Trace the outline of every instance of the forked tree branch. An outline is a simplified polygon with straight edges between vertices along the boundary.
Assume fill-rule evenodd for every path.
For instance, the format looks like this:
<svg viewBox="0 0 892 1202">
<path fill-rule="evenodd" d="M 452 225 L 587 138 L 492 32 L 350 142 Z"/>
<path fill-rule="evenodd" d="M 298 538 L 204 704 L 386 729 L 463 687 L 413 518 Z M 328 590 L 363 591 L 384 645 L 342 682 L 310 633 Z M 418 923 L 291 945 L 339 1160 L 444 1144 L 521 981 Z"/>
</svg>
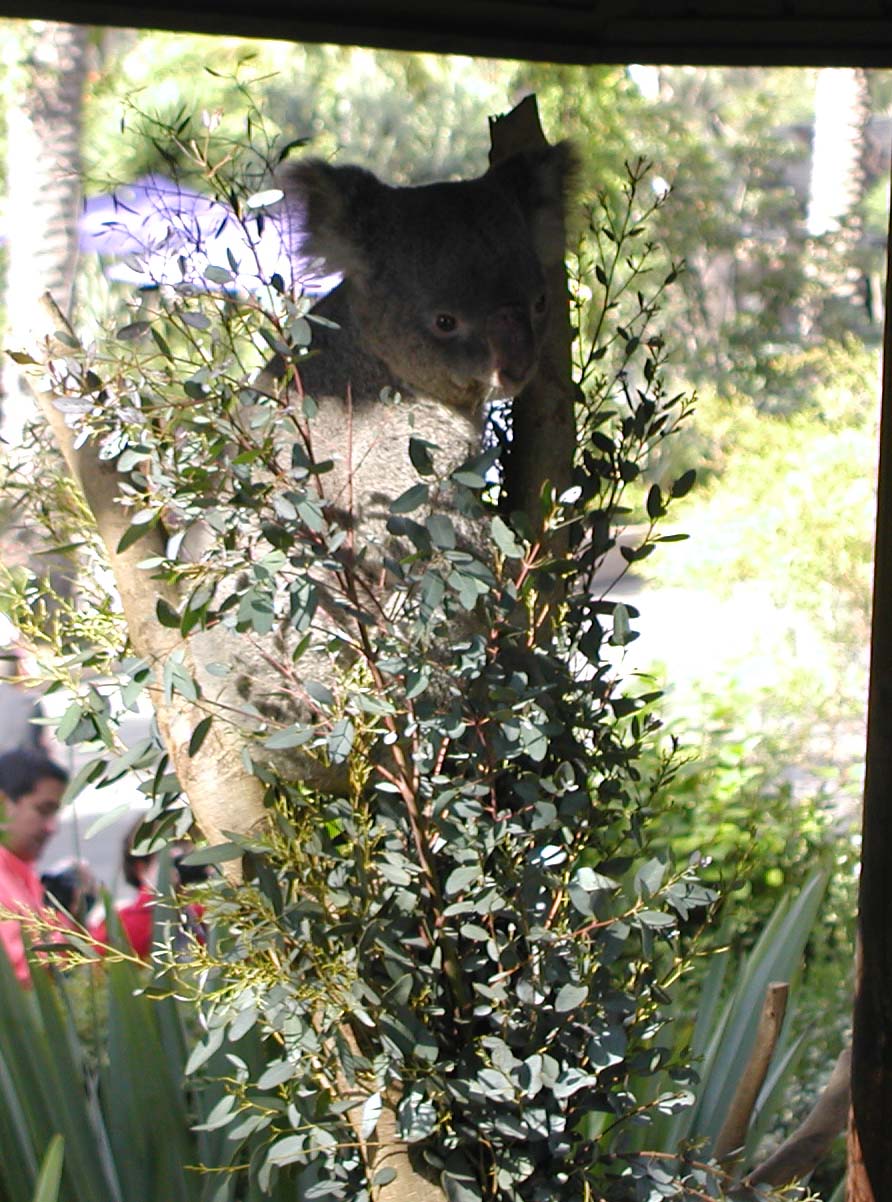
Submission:
<svg viewBox="0 0 892 1202">
<path fill-rule="evenodd" d="M 754 1169 L 746 1179 L 749 1184 L 785 1185 L 802 1179 L 812 1172 L 826 1155 L 834 1139 L 845 1130 L 850 1102 L 851 1049 L 847 1047 L 840 1055 L 825 1087 L 814 1106 L 797 1130 L 765 1161 Z"/>
</svg>

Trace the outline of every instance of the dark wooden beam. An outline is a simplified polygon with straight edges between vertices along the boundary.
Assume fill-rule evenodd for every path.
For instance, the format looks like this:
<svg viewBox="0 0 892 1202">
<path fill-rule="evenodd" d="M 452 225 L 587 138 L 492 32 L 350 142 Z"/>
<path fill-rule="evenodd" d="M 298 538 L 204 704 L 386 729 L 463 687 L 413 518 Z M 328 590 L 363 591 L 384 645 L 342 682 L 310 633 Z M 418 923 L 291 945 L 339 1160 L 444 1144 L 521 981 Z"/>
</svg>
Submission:
<svg viewBox="0 0 892 1202">
<path fill-rule="evenodd" d="M 619 6 L 599 0 L 456 0 L 436 4 L 405 0 L 261 0 L 248 4 L 231 0 L 183 0 L 139 0 L 128 6 L 101 0 L 0 0 L 0 16 L 51 19 L 102 25 L 140 27 L 317 42 L 332 42 L 402 50 L 416 50 L 582 64 L 641 62 L 675 64 L 892 66 L 892 7 L 875 0 L 855 0 L 844 6 L 824 0 L 746 3 L 741 0 L 715 0 L 711 3 L 639 0 Z"/>
<path fill-rule="evenodd" d="M 855 1137 L 850 1146 L 860 1146 L 860 1156 L 850 1157 L 848 1197 L 879 1202 L 892 1198 L 892 1091 L 892 229 L 887 244 L 886 311 L 884 337 L 882 397 L 869 702 L 859 904 L 859 965 L 854 1014 L 852 1077 L 853 1124 Z"/>
</svg>

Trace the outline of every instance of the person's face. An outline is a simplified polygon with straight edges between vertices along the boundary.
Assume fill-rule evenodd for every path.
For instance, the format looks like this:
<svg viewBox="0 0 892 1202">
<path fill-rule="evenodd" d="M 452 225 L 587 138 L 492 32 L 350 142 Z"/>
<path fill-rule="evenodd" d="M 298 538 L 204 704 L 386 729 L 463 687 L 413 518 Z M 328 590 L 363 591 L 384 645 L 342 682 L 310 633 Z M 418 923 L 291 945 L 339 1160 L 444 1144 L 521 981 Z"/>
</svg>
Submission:
<svg viewBox="0 0 892 1202">
<path fill-rule="evenodd" d="M 29 862 L 37 859 L 49 839 L 57 830 L 57 817 L 65 784 L 51 777 L 43 777 L 38 780 L 30 792 L 21 796 L 17 801 L 6 799 L 5 808 L 5 822 L 6 844 L 10 851 L 21 859 Z"/>
</svg>

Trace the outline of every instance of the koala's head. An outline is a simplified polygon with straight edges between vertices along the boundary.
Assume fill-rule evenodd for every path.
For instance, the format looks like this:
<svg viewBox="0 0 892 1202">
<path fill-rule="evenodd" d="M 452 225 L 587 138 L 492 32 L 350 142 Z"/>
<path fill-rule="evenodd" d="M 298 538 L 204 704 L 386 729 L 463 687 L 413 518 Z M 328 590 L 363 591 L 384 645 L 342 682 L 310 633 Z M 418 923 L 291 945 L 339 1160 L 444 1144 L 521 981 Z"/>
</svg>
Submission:
<svg viewBox="0 0 892 1202">
<path fill-rule="evenodd" d="M 292 164 L 281 173 L 281 185 L 306 234 L 301 252 L 322 260 L 326 269 L 341 273 L 362 348 L 383 361 L 395 379 L 411 390 L 458 407 L 475 408 L 485 400 L 515 395 L 533 374 L 549 310 L 544 270 L 563 256 L 563 218 L 567 178 L 572 169 L 572 153 L 566 143 L 542 151 L 514 155 L 475 180 L 410 187 L 390 187 L 362 168 L 333 166 L 314 160 Z"/>
</svg>

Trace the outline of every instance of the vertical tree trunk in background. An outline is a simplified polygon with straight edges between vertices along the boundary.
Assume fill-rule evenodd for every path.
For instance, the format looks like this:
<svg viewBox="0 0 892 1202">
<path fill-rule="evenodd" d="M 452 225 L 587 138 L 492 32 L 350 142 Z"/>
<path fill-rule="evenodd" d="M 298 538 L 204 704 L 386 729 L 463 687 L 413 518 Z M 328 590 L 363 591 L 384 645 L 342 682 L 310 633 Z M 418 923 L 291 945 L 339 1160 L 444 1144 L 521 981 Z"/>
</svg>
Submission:
<svg viewBox="0 0 892 1202">
<path fill-rule="evenodd" d="M 81 122 L 83 95 L 88 71 L 89 27 L 36 21 L 22 25 L 17 37 L 6 34 L 7 192 L 7 230 L 8 266 L 5 302 L 6 324 L 2 347 L 15 349 L 33 343 L 33 334 L 46 324 L 41 310 L 41 298 L 48 290 L 63 310 L 68 311 L 77 259 L 77 231 L 81 194 Z M 21 440 L 21 430 L 34 405 L 14 363 L 4 357 L 2 422 L 5 439 L 15 447 Z"/>
<path fill-rule="evenodd" d="M 803 324 L 806 336 L 821 327 L 821 314 L 828 294 L 853 306 L 867 307 L 865 288 L 871 287 L 853 256 L 862 235 L 862 222 L 858 209 L 865 185 L 864 150 L 867 124 L 870 116 L 870 97 L 865 71 L 857 68 L 822 68 L 816 73 L 814 123 L 806 230 L 812 241 L 806 269 L 818 285 L 811 313 L 804 313 Z"/>
<path fill-rule="evenodd" d="M 5 107 L 7 126 L 6 171 L 6 221 L 7 277 L 4 301 L 5 325 L 0 346 L 2 393 L 0 428 L 16 472 L 29 480 L 40 473 L 33 448 L 23 448 L 23 431 L 35 414 L 33 396 L 18 366 L 5 352 L 34 346 L 36 332 L 47 324 L 40 298 L 49 291 L 65 312 L 69 309 L 78 254 L 78 219 L 80 215 L 82 107 L 88 67 L 90 29 L 63 23 L 38 21 L 20 22 L 4 31 Z M 3 537 L 2 553 L 7 562 L 29 563 L 37 576 L 49 576 L 53 591 L 65 596 L 70 590 L 68 565 L 46 554 L 40 530 L 21 526 L 0 532 Z"/>
<path fill-rule="evenodd" d="M 854 1017 L 852 1078 L 853 1133 L 849 1143 L 848 1202 L 885 1202 L 892 1197 L 892 1018 L 892 780 L 892 312 L 890 308 L 892 234 L 887 241 L 887 284 L 873 609 L 859 913 L 860 966 L 857 976 Z"/>
<path fill-rule="evenodd" d="M 808 206 L 806 222 L 808 233 L 815 236 L 840 229 L 841 222 L 849 216 L 862 194 L 864 181 L 862 148 L 864 131 L 869 115 L 869 97 L 864 70 L 850 68 L 822 68 L 817 72 L 815 90 L 815 110 Z"/>
</svg>

